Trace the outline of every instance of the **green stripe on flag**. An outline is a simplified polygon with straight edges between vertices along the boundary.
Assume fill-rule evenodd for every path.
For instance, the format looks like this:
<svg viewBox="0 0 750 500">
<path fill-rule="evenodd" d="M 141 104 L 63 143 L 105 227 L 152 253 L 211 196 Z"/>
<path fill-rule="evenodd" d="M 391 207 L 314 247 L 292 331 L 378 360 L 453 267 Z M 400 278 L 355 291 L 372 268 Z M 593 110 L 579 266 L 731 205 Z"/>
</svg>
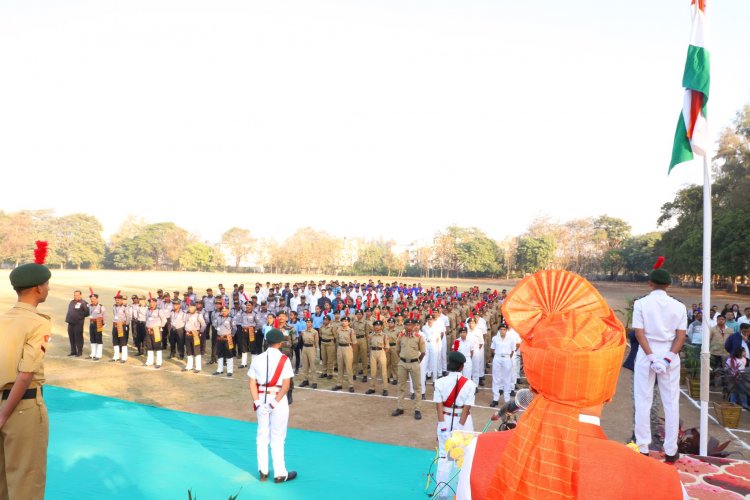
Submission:
<svg viewBox="0 0 750 500">
<path fill-rule="evenodd" d="M 672 155 L 669 168 L 670 173 L 672 169 L 677 164 L 693 160 L 694 156 L 690 142 L 687 136 L 687 131 L 683 115 L 684 114 L 680 113 L 674 140 Z"/>
<path fill-rule="evenodd" d="M 708 100 L 710 84 L 710 63 L 709 54 L 706 48 L 689 45 L 687 57 L 684 71 L 682 84 L 685 88 L 698 91 L 705 94 L 704 107 Z"/>
</svg>

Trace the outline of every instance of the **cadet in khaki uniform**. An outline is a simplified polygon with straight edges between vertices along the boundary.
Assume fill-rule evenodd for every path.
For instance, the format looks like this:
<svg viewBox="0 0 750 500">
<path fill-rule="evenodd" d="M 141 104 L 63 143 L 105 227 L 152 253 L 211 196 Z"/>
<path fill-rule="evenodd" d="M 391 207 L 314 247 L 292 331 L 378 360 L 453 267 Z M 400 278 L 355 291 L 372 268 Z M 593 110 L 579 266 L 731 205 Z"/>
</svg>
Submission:
<svg viewBox="0 0 750 500">
<path fill-rule="evenodd" d="M 330 316 L 326 314 L 324 318 L 323 326 L 321 327 L 319 332 L 321 344 L 323 369 L 323 373 L 322 378 L 332 379 L 333 377 L 334 366 L 336 355 L 336 347 L 335 331 L 330 319 Z"/>
<path fill-rule="evenodd" d="M 317 373 L 316 369 L 317 359 L 317 349 L 319 336 L 317 331 L 312 326 L 312 319 L 308 317 L 305 321 L 307 329 L 300 333 L 303 347 L 301 352 L 302 356 L 302 373 L 304 380 L 300 383 L 300 387 L 304 387 L 310 385 L 312 389 L 317 389 Z"/>
<path fill-rule="evenodd" d="M 375 394 L 377 374 L 380 370 L 382 382 L 382 396 L 388 396 L 388 392 L 385 385 L 388 383 L 387 364 L 387 354 L 389 350 L 389 345 L 387 336 L 383 329 L 383 323 L 379 318 L 373 322 L 373 327 L 374 331 L 369 335 L 370 359 L 370 387 L 365 394 Z"/>
<path fill-rule="evenodd" d="M 42 387 L 45 381 L 43 361 L 51 332 L 50 318 L 37 312 L 36 307 L 47 299 L 51 274 L 43 264 L 46 253 L 46 242 L 37 242 L 36 263 L 19 266 L 10 273 L 10 281 L 19 299 L 11 310 L 0 316 L 0 337 L 2 341 L 0 352 L 0 385 L 2 389 L 2 402 L 0 406 L 0 499 L 43 500 L 45 491 L 48 436 L 48 414 L 42 395 Z"/>
<path fill-rule="evenodd" d="M 337 353 L 338 369 L 338 384 L 332 388 L 333 392 L 343 388 L 344 373 L 346 372 L 346 376 L 349 387 L 349 392 L 354 392 L 352 370 L 353 357 L 352 346 L 356 340 L 354 330 L 349 327 L 349 317 L 344 317 L 341 321 L 343 326 L 336 331 L 336 339 L 338 347 Z"/>
<path fill-rule="evenodd" d="M 367 338 L 371 331 L 369 323 L 363 319 L 363 314 L 362 310 L 356 310 L 356 319 L 352 322 L 351 326 L 355 333 L 356 337 L 356 341 L 353 347 L 353 367 L 355 371 L 354 380 L 356 380 L 356 374 L 364 374 L 363 378 L 363 382 L 367 382 L 368 345 Z M 361 366 L 357 365 L 361 362 Z"/>
<path fill-rule="evenodd" d="M 397 385 L 397 378 L 398 376 L 397 371 L 399 358 L 398 357 L 398 353 L 396 348 L 399 334 L 401 330 L 397 329 L 395 319 L 391 317 L 388 320 L 388 326 L 385 331 L 388 341 L 389 349 L 387 352 L 387 371 L 389 379 L 392 385 Z"/>
<path fill-rule="evenodd" d="M 397 345 L 397 350 L 399 354 L 400 360 L 398 367 L 399 389 L 399 396 L 397 400 L 397 407 L 392 414 L 392 416 L 398 416 L 404 413 L 402 406 L 402 401 L 405 397 L 409 374 L 414 382 L 414 388 L 416 396 L 415 401 L 415 419 L 420 420 L 421 416 L 420 408 L 422 397 L 420 362 L 424 357 L 426 352 L 426 343 L 424 337 L 414 331 L 415 325 L 419 323 L 414 320 L 408 320 L 405 322 L 406 328 L 406 332 L 399 335 Z"/>
</svg>

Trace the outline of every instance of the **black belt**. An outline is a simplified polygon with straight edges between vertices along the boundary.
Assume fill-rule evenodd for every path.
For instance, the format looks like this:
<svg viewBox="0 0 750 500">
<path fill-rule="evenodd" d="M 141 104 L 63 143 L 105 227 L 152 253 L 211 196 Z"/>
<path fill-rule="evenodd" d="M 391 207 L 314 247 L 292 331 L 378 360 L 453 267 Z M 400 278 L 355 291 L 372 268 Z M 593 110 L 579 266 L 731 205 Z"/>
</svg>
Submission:
<svg viewBox="0 0 750 500">
<path fill-rule="evenodd" d="M 357 335 L 356 337 L 357 339 L 361 339 L 365 338 L 365 335 Z"/>
<path fill-rule="evenodd" d="M 346 347 L 351 346 L 351 344 L 345 343 L 338 343 L 338 345 L 342 347 Z"/>
<path fill-rule="evenodd" d="M 389 346 L 394 347 L 392 346 L 396 346 L 396 343 L 389 343 Z"/>
<path fill-rule="evenodd" d="M 400 360 L 406 363 L 411 363 L 419 361 L 419 358 L 410 359 L 400 358 Z"/>
<path fill-rule="evenodd" d="M 35 399 L 37 396 L 37 388 L 31 388 L 26 390 L 23 394 L 21 398 L 22 400 Z M 2 399 L 7 400 L 12 390 L 8 389 L 9 390 L 3 390 L 2 395 Z M 43 393 L 43 389 L 39 387 L 39 391 Z"/>
<path fill-rule="evenodd" d="M 314 347 L 314 344 L 303 344 L 304 347 Z"/>
<path fill-rule="evenodd" d="M 335 339 L 321 339 L 321 342 L 326 343 L 331 342 Z"/>
<path fill-rule="evenodd" d="M 376 351 L 383 350 L 383 348 L 381 347 L 372 347 L 369 349 L 374 350 L 378 350 Z"/>
</svg>

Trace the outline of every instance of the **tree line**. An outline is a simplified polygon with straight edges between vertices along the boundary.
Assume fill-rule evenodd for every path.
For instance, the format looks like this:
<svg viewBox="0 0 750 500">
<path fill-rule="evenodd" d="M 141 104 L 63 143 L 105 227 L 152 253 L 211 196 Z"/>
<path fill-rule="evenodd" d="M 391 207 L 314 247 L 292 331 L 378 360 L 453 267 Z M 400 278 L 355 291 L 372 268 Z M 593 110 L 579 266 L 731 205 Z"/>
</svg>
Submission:
<svg viewBox="0 0 750 500">
<path fill-rule="evenodd" d="M 131 215 L 107 243 L 103 238 L 101 224 L 95 216 L 81 213 L 57 217 L 52 210 L 0 212 L 0 258 L 5 268 L 30 260 L 34 239 L 47 239 L 50 243 L 49 264 L 62 268 L 102 268 L 111 269 L 209 271 L 227 270 L 281 273 L 373 275 L 461 278 L 484 277 L 519 277 L 546 267 L 566 269 L 594 279 L 644 279 L 658 255 L 667 255 L 669 270 L 683 280 L 698 282 L 702 271 L 702 186 L 692 185 L 680 190 L 671 201 L 663 204 L 657 222 L 662 230 L 634 236 L 629 224 L 622 219 L 605 215 L 561 222 L 545 216 L 532 221 L 524 233 L 502 241 L 493 240 L 479 228 L 450 226 L 436 233 L 430 241 L 405 245 L 383 239 L 341 238 L 310 227 L 301 228 L 284 241 L 255 238 L 249 228 L 229 228 L 218 242 L 201 241 L 197 236 L 171 222 L 150 223 Z M 714 216 L 713 259 L 714 283 L 736 288 L 750 273 L 750 204 L 746 201 L 750 190 L 750 106 L 745 106 L 737 115 L 734 123 L 721 134 L 718 152 L 713 165 L 715 177 L 712 194 Z"/>
</svg>

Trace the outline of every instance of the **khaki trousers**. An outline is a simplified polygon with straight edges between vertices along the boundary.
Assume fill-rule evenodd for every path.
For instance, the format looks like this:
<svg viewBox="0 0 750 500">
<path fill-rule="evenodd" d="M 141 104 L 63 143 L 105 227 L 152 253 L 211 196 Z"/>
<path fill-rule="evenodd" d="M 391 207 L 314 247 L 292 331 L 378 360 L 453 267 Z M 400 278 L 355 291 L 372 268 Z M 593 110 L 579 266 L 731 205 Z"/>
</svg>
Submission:
<svg viewBox="0 0 750 500">
<path fill-rule="evenodd" d="M 352 345 L 353 349 L 353 367 L 356 371 L 361 370 L 365 374 L 367 374 L 368 353 L 367 354 L 368 348 L 366 336 L 360 339 L 356 339 L 356 342 Z M 361 367 L 357 367 L 359 362 L 361 362 Z"/>
<path fill-rule="evenodd" d="M 337 354 L 338 370 L 338 385 L 344 386 L 343 382 L 344 378 L 344 374 L 346 371 L 346 378 L 348 387 L 353 387 L 352 370 L 353 355 L 351 346 L 339 346 Z"/>
<path fill-rule="evenodd" d="M 335 342 L 321 342 L 322 355 L 323 371 L 326 375 L 332 375 L 334 370 L 334 366 L 336 358 L 335 349 Z"/>
<path fill-rule="evenodd" d="M 389 379 L 397 380 L 398 376 L 398 368 L 399 358 L 397 350 L 395 345 L 390 347 L 387 356 L 387 370 Z"/>
<path fill-rule="evenodd" d="M 317 383 L 317 372 L 315 368 L 317 360 L 316 351 L 316 347 L 303 347 L 302 352 L 302 371 L 303 379 L 311 383 Z"/>
<path fill-rule="evenodd" d="M 0 432 L 0 500 L 43 500 L 45 491 L 48 436 L 48 420 L 47 409 L 39 390 L 37 399 L 20 400 Z"/>
<path fill-rule="evenodd" d="M 378 371 L 380 371 L 382 380 L 381 389 L 379 390 L 384 390 L 388 381 L 386 365 L 387 363 L 385 350 L 371 350 L 370 359 L 370 389 L 376 389 L 376 379 Z"/>
<path fill-rule="evenodd" d="M 422 395 L 420 363 L 417 361 L 409 363 L 400 360 L 398 366 L 399 394 L 397 402 L 397 409 L 403 409 L 402 400 L 406 398 L 408 384 L 410 375 L 413 382 L 415 395 L 415 411 L 419 411 L 421 406 Z"/>
</svg>

